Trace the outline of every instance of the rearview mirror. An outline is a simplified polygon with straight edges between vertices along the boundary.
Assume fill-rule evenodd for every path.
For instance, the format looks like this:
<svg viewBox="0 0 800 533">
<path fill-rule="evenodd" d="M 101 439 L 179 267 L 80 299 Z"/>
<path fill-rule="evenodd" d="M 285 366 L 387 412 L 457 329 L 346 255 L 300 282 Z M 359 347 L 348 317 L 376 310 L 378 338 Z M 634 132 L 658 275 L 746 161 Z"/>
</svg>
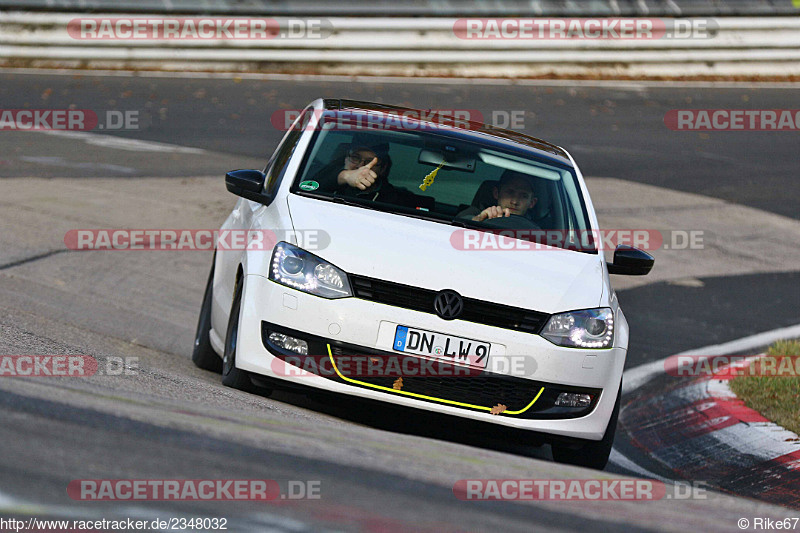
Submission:
<svg viewBox="0 0 800 533">
<path fill-rule="evenodd" d="M 626 275 L 645 275 L 649 273 L 654 264 L 654 258 L 649 254 L 636 248 L 626 245 L 618 245 L 615 250 L 613 262 L 607 265 L 609 274 Z"/>
<path fill-rule="evenodd" d="M 226 187 L 228 191 L 238 196 L 267 205 L 272 202 L 272 196 L 263 192 L 266 179 L 266 175 L 262 172 L 258 170 L 235 170 L 227 173 L 225 177 Z"/>
<path fill-rule="evenodd" d="M 451 168 L 473 172 L 475 171 L 476 159 L 467 155 L 456 153 L 458 152 L 447 153 L 433 150 L 421 149 L 417 162 L 437 166 L 441 165 L 445 168 Z"/>
</svg>

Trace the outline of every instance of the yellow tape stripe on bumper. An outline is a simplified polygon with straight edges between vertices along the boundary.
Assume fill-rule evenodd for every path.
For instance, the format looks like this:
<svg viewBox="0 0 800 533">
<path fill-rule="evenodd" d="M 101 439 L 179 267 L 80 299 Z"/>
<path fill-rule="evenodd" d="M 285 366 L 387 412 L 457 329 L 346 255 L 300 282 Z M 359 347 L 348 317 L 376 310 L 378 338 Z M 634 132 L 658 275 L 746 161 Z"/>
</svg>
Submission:
<svg viewBox="0 0 800 533">
<path fill-rule="evenodd" d="M 491 407 L 482 406 L 434 397 L 386 387 L 353 379 L 345 376 L 341 373 L 336 365 L 332 352 L 330 344 L 327 345 L 329 357 L 334 369 L 339 377 L 348 382 L 384 391 L 448 404 L 487 411 L 491 411 Z M 527 406 L 522 409 L 515 411 L 505 411 L 501 414 L 516 415 L 523 413 L 533 406 L 544 391 L 544 386 Z"/>
</svg>

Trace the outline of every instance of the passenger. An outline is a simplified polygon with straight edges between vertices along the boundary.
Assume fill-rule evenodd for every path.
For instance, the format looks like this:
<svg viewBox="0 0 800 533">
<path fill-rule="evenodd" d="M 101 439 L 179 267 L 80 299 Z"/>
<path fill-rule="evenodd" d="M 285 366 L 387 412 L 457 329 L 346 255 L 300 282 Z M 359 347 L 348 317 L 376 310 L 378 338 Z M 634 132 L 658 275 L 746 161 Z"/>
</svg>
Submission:
<svg viewBox="0 0 800 533">
<path fill-rule="evenodd" d="M 338 173 L 337 180 L 338 187 L 336 194 L 340 196 L 353 196 L 380 202 L 415 208 L 419 207 L 432 208 L 434 204 L 433 198 L 425 197 L 412 193 L 406 189 L 393 186 L 388 180 L 388 176 L 392 163 L 388 153 L 389 146 L 385 143 L 369 146 L 360 146 L 350 150 L 345 159 L 345 168 Z"/>
<path fill-rule="evenodd" d="M 386 178 L 391 167 L 391 160 L 388 154 L 388 145 L 379 145 L 374 147 L 360 146 L 350 150 L 344 160 L 344 169 L 340 171 L 337 177 L 337 185 L 350 187 L 365 191 L 374 187 L 379 190 L 384 183 L 388 183 Z"/>
<path fill-rule="evenodd" d="M 392 161 L 389 155 L 389 143 L 369 144 L 368 140 L 362 138 L 354 141 L 343 162 L 343 168 L 338 162 L 333 161 L 317 174 L 316 180 L 322 184 L 321 191 L 332 192 L 339 197 L 352 197 L 418 209 L 432 210 L 436 203 L 433 198 L 415 194 L 402 187 L 395 187 L 390 183 L 388 178 L 392 165 Z"/>
</svg>

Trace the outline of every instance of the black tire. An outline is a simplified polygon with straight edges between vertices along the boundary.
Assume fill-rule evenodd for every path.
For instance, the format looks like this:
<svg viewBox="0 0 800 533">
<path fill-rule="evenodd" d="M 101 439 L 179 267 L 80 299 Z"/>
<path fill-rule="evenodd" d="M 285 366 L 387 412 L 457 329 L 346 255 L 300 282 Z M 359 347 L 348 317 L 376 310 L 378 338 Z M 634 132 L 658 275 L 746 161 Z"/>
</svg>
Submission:
<svg viewBox="0 0 800 533">
<path fill-rule="evenodd" d="M 215 254 L 214 254 L 201 308 L 196 331 L 192 356 L 193 363 L 198 367 L 205 370 L 221 373 L 222 369 L 222 359 L 214 350 L 210 343 L 209 334 L 211 327 L 211 312 L 213 289 L 213 283 L 215 259 Z"/>
<path fill-rule="evenodd" d="M 568 446 L 552 445 L 552 452 L 554 460 L 558 462 L 591 468 L 599 470 L 603 470 L 607 464 L 612 449 L 619 415 L 621 398 L 621 384 L 613 410 L 607 427 L 602 439 L 599 441 L 585 441 L 581 448 L 575 449 Z"/>
<path fill-rule="evenodd" d="M 256 388 L 249 377 L 249 373 L 236 367 L 235 363 L 237 346 L 239 321 L 243 288 L 243 277 L 240 277 L 236 283 L 226 334 L 224 354 L 222 361 L 222 385 L 246 392 L 255 392 Z"/>
</svg>

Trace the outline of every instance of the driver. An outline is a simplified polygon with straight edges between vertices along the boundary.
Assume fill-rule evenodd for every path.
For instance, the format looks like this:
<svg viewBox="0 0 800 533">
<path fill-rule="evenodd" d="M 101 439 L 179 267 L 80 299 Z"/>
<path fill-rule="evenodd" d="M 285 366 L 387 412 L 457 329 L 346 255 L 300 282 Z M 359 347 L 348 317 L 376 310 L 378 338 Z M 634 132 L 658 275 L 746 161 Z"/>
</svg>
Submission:
<svg viewBox="0 0 800 533">
<path fill-rule="evenodd" d="M 505 171 L 501 177 L 498 184 L 493 190 L 493 195 L 498 204 L 479 211 L 479 207 L 471 206 L 457 215 L 463 218 L 471 217 L 475 221 L 484 221 L 489 219 L 516 215 L 528 218 L 529 210 L 533 208 L 537 201 L 532 185 L 523 175 L 510 171 Z"/>
</svg>

